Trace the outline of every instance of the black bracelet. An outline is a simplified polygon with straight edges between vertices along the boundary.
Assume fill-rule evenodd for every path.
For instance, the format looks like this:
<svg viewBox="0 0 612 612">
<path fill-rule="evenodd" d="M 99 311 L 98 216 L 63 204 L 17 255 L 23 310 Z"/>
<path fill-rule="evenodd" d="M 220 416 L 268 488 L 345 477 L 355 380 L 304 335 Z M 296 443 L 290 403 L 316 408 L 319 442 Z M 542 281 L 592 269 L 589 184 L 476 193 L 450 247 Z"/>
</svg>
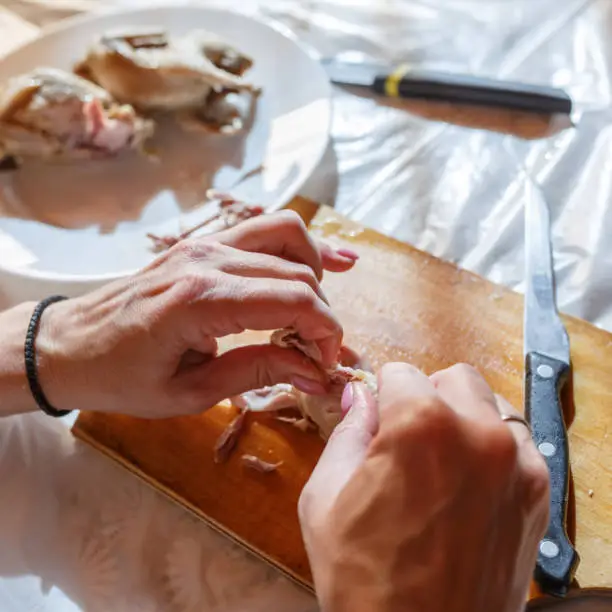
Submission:
<svg viewBox="0 0 612 612">
<path fill-rule="evenodd" d="M 30 387 L 31 393 L 39 408 L 49 416 L 60 417 L 70 414 L 71 410 L 59 410 L 53 407 L 48 401 L 39 383 L 38 378 L 36 359 L 35 342 L 36 336 L 39 328 L 41 316 L 46 308 L 52 304 L 67 299 L 65 296 L 54 295 L 47 298 L 38 303 L 31 317 L 26 336 L 24 348 L 25 366 L 27 379 Z"/>
</svg>

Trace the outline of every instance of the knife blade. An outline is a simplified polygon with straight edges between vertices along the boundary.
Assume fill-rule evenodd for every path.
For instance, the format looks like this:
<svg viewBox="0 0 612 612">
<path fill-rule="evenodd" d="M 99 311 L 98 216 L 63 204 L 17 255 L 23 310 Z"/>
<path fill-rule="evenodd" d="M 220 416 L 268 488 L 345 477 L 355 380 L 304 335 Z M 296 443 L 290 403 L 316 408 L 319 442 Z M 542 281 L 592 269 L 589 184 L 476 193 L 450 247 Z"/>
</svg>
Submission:
<svg viewBox="0 0 612 612">
<path fill-rule="evenodd" d="M 546 461 L 550 476 L 550 518 L 546 533 L 539 546 L 534 577 L 543 593 L 563 597 L 568 591 L 580 558 L 567 536 L 566 524 L 569 482 L 569 457 L 568 440 L 561 399 L 561 393 L 570 373 L 570 347 L 568 334 L 557 310 L 550 231 L 550 218 L 547 204 L 538 186 L 529 180 L 525 212 L 526 254 L 526 282 L 524 316 L 525 395 L 525 416 L 530 425 L 534 443 Z"/>
<path fill-rule="evenodd" d="M 386 97 L 395 98 L 418 99 L 503 108 L 547 114 L 559 114 L 570 115 L 572 111 L 572 99 L 565 91 L 552 87 L 500 80 L 470 75 L 413 69 L 405 64 L 392 68 L 382 65 L 357 61 L 349 61 L 333 58 L 322 58 L 321 62 L 332 82 L 341 85 L 366 88 Z"/>
</svg>

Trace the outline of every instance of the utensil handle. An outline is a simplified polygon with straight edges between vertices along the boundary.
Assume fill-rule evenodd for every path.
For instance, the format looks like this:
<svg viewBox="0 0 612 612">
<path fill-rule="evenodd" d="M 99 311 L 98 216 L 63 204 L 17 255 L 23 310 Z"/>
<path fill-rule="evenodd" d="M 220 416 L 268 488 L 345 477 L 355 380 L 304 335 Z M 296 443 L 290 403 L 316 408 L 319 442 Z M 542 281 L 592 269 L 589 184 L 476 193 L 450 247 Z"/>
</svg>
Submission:
<svg viewBox="0 0 612 612">
<path fill-rule="evenodd" d="M 374 90 L 378 93 L 390 97 L 411 98 L 503 108 L 549 114 L 570 114 L 572 109 L 572 101 L 568 94 L 562 90 L 550 87 L 503 81 L 483 77 L 426 71 L 414 71 L 400 67 L 397 71 L 391 74 L 377 76 L 373 85 Z"/>
<path fill-rule="evenodd" d="M 579 558 L 567 535 L 566 524 L 569 483 L 569 457 L 568 440 L 560 396 L 569 372 L 569 366 L 563 362 L 532 351 L 526 358 L 525 415 L 530 424 L 533 441 L 547 463 L 550 476 L 550 514 L 549 525 L 544 539 L 540 542 L 534 577 L 542 591 L 551 595 L 562 596 L 566 594 L 573 577 Z"/>
</svg>

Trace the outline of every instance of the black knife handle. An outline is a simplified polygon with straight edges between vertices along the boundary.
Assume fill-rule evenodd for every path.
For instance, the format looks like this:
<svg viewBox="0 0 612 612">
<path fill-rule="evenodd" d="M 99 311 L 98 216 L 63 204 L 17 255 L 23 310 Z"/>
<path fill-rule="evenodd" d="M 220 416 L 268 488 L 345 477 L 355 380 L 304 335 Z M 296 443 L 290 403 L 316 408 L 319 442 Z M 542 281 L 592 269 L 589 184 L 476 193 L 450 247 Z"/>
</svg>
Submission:
<svg viewBox="0 0 612 612">
<path fill-rule="evenodd" d="M 549 525 L 544 539 L 540 542 L 534 577 L 543 592 L 551 595 L 562 596 L 566 594 L 579 561 L 578 555 L 568 538 L 566 527 L 566 520 L 569 484 L 569 460 L 568 439 L 561 402 L 561 392 L 569 374 L 569 366 L 563 362 L 532 351 L 526 356 L 525 415 L 530 424 L 533 441 L 547 463 L 550 476 L 550 514 Z"/>
<path fill-rule="evenodd" d="M 389 97 L 412 98 L 502 108 L 547 114 L 570 114 L 572 110 L 572 99 L 562 90 L 550 87 L 503 81 L 482 77 L 437 72 L 405 70 L 400 67 L 395 73 L 377 76 L 372 87 L 377 93 Z"/>
</svg>

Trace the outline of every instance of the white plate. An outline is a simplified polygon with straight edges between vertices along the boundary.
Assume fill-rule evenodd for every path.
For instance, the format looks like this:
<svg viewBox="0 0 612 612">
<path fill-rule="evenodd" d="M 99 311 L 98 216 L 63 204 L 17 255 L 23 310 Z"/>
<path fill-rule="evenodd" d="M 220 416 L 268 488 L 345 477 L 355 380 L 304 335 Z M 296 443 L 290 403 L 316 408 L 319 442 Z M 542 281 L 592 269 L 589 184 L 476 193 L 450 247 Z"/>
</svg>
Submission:
<svg viewBox="0 0 612 612">
<path fill-rule="evenodd" d="M 226 191 L 251 170 L 263 164 L 263 171 L 240 183 L 231 193 L 272 210 L 283 207 L 298 191 L 320 161 L 328 142 L 331 111 L 331 88 L 326 75 L 314 57 L 286 31 L 243 15 L 201 6 L 183 5 L 106 13 L 71 19 L 6 57 L 0 64 L 0 81 L 43 64 L 69 70 L 95 36 L 109 28 L 130 25 L 163 25 L 169 32 L 178 34 L 202 27 L 226 38 L 255 60 L 247 77 L 263 88 L 252 127 L 244 136 L 228 137 L 219 135 L 167 136 L 162 128 L 159 138 L 167 145 L 161 149 L 162 161 L 157 164 L 136 155 L 116 160 L 66 166 L 30 164 L 15 172 L 0 175 L 0 251 L 0 272 L 16 281 L 72 288 L 91 286 L 134 272 L 154 258 L 146 233 L 174 234 L 211 214 L 213 204 L 199 205 L 208 186 Z M 7 211 L 26 218 L 6 217 Z"/>
</svg>

